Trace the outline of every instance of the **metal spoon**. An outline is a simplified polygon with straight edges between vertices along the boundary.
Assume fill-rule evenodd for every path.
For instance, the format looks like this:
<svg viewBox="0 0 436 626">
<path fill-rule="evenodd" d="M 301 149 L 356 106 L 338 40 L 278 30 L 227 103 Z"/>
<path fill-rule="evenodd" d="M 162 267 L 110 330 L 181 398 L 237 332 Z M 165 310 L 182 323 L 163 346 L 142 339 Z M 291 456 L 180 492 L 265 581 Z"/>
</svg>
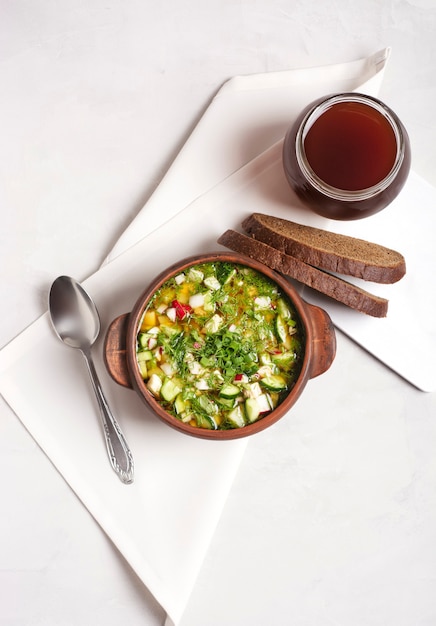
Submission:
<svg viewBox="0 0 436 626">
<path fill-rule="evenodd" d="M 99 406 L 107 449 L 112 467 L 123 483 L 128 484 L 133 482 L 133 457 L 119 426 L 112 414 L 102 390 L 91 355 L 91 348 L 100 333 L 100 321 L 98 312 L 93 301 L 80 284 L 72 278 L 67 276 L 60 276 L 52 284 L 49 296 L 49 311 L 53 327 L 60 340 L 70 347 L 80 350 L 85 359 Z"/>
</svg>

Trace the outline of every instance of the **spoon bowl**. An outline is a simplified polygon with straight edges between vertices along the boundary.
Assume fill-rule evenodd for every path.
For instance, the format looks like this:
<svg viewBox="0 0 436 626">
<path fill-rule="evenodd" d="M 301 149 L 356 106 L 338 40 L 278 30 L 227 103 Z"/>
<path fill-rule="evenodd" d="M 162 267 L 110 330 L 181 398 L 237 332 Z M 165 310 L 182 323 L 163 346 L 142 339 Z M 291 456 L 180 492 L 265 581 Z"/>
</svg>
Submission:
<svg viewBox="0 0 436 626">
<path fill-rule="evenodd" d="M 133 457 L 122 432 L 107 403 L 92 358 L 91 349 L 100 332 L 100 318 L 96 307 L 90 296 L 76 280 L 68 276 L 59 276 L 52 284 L 49 296 L 49 314 L 54 329 L 59 339 L 68 346 L 79 350 L 84 357 L 99 406 L 107 450 L 112 467 L 123 483 L 128 484 L 133 482 Z"/>
<path fill-rule="evenodd" d="M 78 282 L 68 276 L 60 276 L 54 282 L 50 290 L 49 301 L 50 314 L 55 332 L 66 345 L 79 350 L 85 346 L 91 347 L 98 337 L 100 330 L 100 320 L 98 312 L 94 303 L 89 295 Z"/>
</svg>

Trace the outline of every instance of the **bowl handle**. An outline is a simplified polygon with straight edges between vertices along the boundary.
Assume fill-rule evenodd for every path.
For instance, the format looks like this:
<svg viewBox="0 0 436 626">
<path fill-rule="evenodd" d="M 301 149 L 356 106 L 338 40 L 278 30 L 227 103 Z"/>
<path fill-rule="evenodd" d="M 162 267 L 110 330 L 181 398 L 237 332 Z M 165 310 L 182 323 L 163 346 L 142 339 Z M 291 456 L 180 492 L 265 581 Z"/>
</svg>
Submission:
<svg viewBox="0 0 436 626">
<path fill-rule="evenodd" d="M 313 335 L 312 341 L 313 353 L 313 357 L 310 378 L 314 378 L 327 371 L 331 365 L 336 355 L 336 336 L 334 327 L 329 315 L 320 307 L 306 303 L 309 308 L 310 317 Z"/>
<path fill-rule="evenodd" d="M 111 322 L 106 334 L 104 342 L 103 354 L 106 367 L 111 377 L 119 384 L 125 387 L 133 388 L 130 377 L 127 365 L 126 352 L 126 340 L 127 326 L 130 314 L 126 313 L 121 315 Z"/>
</svg>

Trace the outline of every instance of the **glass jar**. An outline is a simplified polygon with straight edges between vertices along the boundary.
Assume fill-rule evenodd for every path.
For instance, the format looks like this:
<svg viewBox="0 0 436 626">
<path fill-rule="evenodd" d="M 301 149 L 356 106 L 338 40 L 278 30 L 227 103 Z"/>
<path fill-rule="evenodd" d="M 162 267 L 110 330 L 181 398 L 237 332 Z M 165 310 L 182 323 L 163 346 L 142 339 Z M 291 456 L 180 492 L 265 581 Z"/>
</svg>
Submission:
<svg viewBox="0 0 436 626">
<path fill-rule="evenodd" d="M 285 174 L 290 185 L 301 199 L 315 212 L 325 217 L 340 220 L 355 220 L 373 215 L 390 204 L 403 188 L 410 170 L 411 156 L 409 137 L 403 125 L 395 113 L 378 99 L 358 93 L 343 93 L 319 99 L 304 109 L 285 136 L 283 148 L 283 163 Z"/>
</svg>

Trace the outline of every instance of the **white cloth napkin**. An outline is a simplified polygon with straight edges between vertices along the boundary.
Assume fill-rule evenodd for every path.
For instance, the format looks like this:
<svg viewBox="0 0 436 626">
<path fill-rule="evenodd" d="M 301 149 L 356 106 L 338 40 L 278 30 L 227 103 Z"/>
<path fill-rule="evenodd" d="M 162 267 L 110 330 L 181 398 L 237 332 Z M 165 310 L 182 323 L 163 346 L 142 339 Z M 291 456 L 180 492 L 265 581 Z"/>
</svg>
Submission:
<svg viewBox="0 0 436 626">
<path fill-rule="evenodd" d="M 109 401 L 131 446 L 135 461 L 135 484 L 122 486 L 109 466 L 97 416 L 97 412 L 80 355 L 64 347 L 55 337 L 46 313 L 0 352 L 0 391 L 24 425 L 167 613 L 168 623 L 177 624 L 185 608 L 247 443 L 243 440 L 216 443 L 186 437 L 160 423 L 148 411 L 133 392 L 117 386 L 105 373 L 99 342 L 95 359 Z M 156 192 L 121 238 L 102 268 L 84 282 L 100 310 L 103 328 L 118 314 L 129 311 L 148 281 L 165 266 L 180 258 L 216 247 L 216 237 L 224 228 L 237 226 L 241 215 L 236 211 L 231 221 L 226 213 L 210 212 L 202 218 L 198 211 L 205 201 L 213 207 L 234 190 L 233 180 L 242 186 L 249 183 L 256 160 L 227 184 L 215 185 L 279 140 L 304 104 L 325 93 L 357 89 L 376 95 L 389 53 L 387 49 L 360 61 L 327 67 L 234 78 L 220 90 Z M 29 370 L 27 364 L 35 353 L 39 355 L 38 366 Z"/>
<path fill-rule="evenodd" d="M 238 76 L 231 79 L 220 89 L 160 184 L 143 209 L 124 232 L 108 257 L 112 259 L 207 191 L 281 139 L 302 108 L 317 97 L 334 92 L 359 90 L 363 93 L 377 95 L 382 82 L 385 67 L 390 55 L 390 48 L 386 48 L 367 58 L 344 64 L 245 76 Z"/>
<path fill-rule="evenodd" d="M 201 238 L 205 230 L 194 222 L 202 219 L 206 221 L 211 247 L 226 228 L 241 229 L 241 221 L 255 211 L 313 226 L 329 228 L 335 231 L 376 242 L 401 251 L 405 255 L 407 268 L 406 276 L 393 285 L 371 283 L 352 277 L 346 278 L 351 282 L 389 300 L 388 316 L 381 319 L 361 314 L 303 285 L 295 283 L 297 289 L 304 299 L 325 309 L 330 315 L 334 324 L 374 356 L 422 391 L 436 391 L 436 329 L 434 323 L 434 311 L 436 307 L 436 291 L 431 288 L 436 258 L 433 237 L 436 230 L 436 189 L 412 171 L 400 195 L 383 211 L 369 219 L 350 222 L 338 222 L 323 218 L 308 209 L 290 189 L 283 171 L 282 160 L 283 141 L 281 140 L 196 200 L 166 224 L 164 232 L 169 232 L 179 223 L 180 231 Z"/>
</svg>

